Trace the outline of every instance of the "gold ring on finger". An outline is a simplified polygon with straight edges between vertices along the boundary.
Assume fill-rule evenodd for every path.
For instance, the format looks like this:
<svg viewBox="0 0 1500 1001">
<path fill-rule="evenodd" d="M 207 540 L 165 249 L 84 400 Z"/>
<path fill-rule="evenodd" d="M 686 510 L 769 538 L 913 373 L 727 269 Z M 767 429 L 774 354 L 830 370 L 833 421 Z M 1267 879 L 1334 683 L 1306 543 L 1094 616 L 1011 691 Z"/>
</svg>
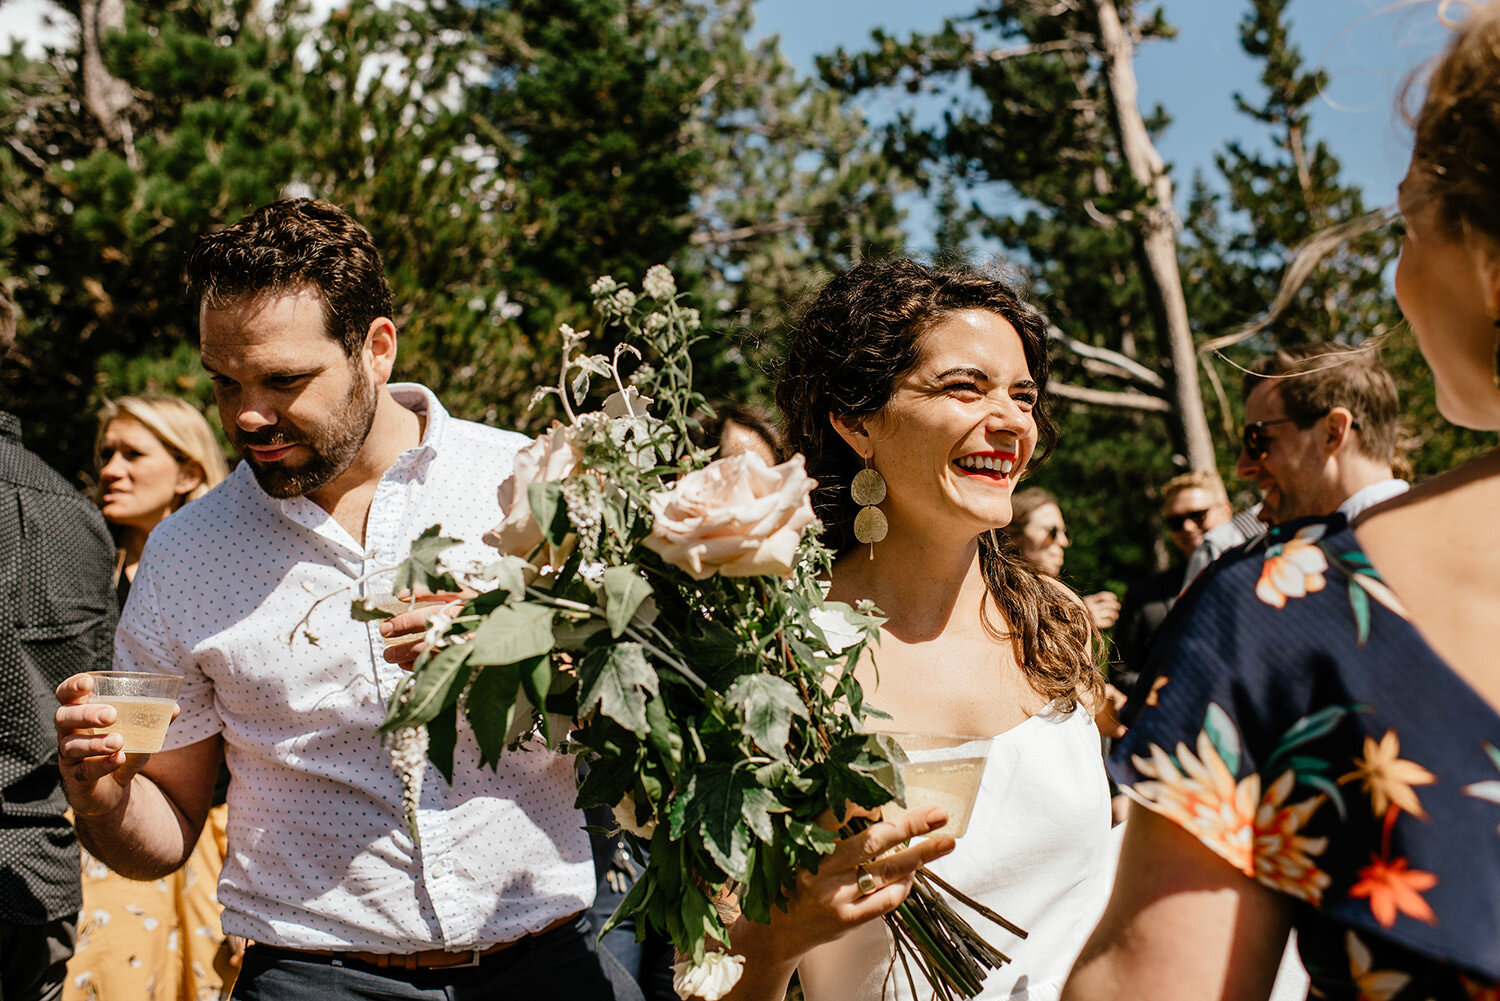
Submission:
<svg viewBox="0 0 1500 1001">
<path fill-rule="evenodd" d="M 879 884 L 875 877 L 868 870 L 863 862 L 856 869 L 858 875 L 856 883 L 860 896 L 866 896 L 874 892 L 879 888 Z"/>
</svg>

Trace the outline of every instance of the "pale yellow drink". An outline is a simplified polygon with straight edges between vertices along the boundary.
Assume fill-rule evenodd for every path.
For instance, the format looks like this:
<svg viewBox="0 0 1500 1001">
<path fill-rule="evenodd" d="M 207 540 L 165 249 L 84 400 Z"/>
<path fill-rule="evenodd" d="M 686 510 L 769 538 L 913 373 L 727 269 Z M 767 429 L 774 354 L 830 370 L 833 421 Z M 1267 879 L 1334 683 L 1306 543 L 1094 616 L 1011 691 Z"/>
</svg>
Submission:
<svg viewBox="0 0 1500 1001">
<path fill-rule="evenodd" d="M 128 754 L 147 754 L 160 752 L 168 726 L 171 721 L 181 681 L 180 676 L 137 672 L 89 672 L 93 680 L 93 691 L 89 702 L 108 704 L 116 709 L 117 717 L 115 723 L 94 729 L 95 734 L 119 733 L 124 739 L 123 751 Z"/>
<path fill-rule="evenodd" d="M 939 806 L 949 815 L 946 823 L 927 836 L 961 837 L 966 831 L 982 778 L 987 758 L 980 756 L 898 764 L 905 787 L 907 807 L 903 808 L 893 803 L 882 808 L 882 819 L 893 821 L 913 812 L 921 812 Z"/>
<path fill-rule="evenodd" d="M 160 751 L 176 703 L 174 699 L 143 697 L 109 697 L 95 700 L 114 706 L 117 712 L 117 719 L 115 723 L 95 731 L 99 733 L 118 733 L 124 737 L 123 752 L 128 753 L 154 753 Z"/>
</svg>

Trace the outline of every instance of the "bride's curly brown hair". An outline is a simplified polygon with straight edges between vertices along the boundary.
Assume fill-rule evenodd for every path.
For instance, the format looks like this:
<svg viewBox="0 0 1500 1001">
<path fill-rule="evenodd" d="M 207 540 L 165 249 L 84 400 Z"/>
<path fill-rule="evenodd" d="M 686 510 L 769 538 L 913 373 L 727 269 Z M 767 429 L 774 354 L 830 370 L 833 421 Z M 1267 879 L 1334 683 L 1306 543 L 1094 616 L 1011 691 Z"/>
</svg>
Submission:
<svg viewBox="0 0 1500 1001">
<path fill-rule="evenodd" d="M 860 264 L 829 282 L 804 314 L 794 334 L 776 389 L 776 401 L 785 421 L 789 447 L 805 456 L 807 471 L 819 481 L 812 501 L 832 548 L 841 555 L 856 545 L 851 526 L 857 509 L 849 495 L 849 485 L 862 461 L 836 433 L 829 416 L 858 420 L 876 415 L 888 404 L 896 383 L 919 361 L 922 335 L 958 310 L 981 309 L 1000 315 L 1017 330 L 1039 399 L 1032 413 L 1038 427 L 1038 443 L 1032 466 L 1043 460 L 1056 442 L 1056 428 L 1049 414 L 1045 392 L 1050 369 L 1045 318 L 1007 283 L 967 269 L 934 267 L 904 259 Z M 1013 643 L 1017 661 L 1031 686 L 1044 698 L 1069 711 L 1082 698 L 1095 706 L 1103 688 L 1092 652 L 1099 650 L 1087 612 L 1078 600 L 1023 558 L 1003 533 L 991 529 L 979 537 L 980 567 L 999 622 L 993 622 L 988 605 L 980 611 L 999 634 Z"/>
</svg>

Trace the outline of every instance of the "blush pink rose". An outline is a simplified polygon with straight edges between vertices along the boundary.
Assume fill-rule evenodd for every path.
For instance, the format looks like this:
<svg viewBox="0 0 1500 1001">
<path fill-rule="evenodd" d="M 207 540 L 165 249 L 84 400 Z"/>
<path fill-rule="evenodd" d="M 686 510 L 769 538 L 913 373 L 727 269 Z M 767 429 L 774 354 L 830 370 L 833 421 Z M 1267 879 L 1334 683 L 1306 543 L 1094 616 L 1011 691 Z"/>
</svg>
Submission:
<svg viewBox="0 0 1500 1001">
<path fill-rule="evenodd" d="M 580 467 L 582 455 L 572 430 L 555 421 L 552 426 L 516 455 L 511 476 L 499 486 L 498 499 L 505 516 L 502 522 L 483 537 L 483 541 L 504 553 L 530 559 L 533 551 L 543 543 L 543 532 L 529 506 L 528 489 L 532 483 L 561 480 L 576 472 Z M 539 565 L 561 566 L 572 547 L 571 535 L 561 546 L 546 545 L 538 558 Z"/>
<path fill-rule="evenodd" d="M 802 533 L 815 519 L 809 497 L 816 482 L 804 472 L 803 456 L 770 468 L 758 454 L 746 453 L 715 461 L 706 467 L 684 475 L 671 488 L 653 493 L 649 501 L 654 520 L 652 532 L 643 544 L 699 581 L 717 573 L 730 577 L 789 576 Z"/>
</svg>

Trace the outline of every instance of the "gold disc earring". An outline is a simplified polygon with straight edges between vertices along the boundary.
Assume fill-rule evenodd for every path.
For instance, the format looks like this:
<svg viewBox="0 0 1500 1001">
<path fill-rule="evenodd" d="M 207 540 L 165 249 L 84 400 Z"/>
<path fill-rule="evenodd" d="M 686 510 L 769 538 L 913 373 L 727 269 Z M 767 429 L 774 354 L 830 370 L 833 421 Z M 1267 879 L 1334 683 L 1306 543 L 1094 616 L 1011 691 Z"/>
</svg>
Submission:
<svg viewBox="0 0 1500 1001">
<path fill-rule="evenodd" d="M 1500 319 L 1497 319 L 1494 323 L 1496 331 L 1494 355 L 1494 361 L 1493 378 L 1496 388 L 1500 390 Z"/>
<path fill-rule="evenodd" d="M 887 497 L 887 485 L 882 475 L 866 461 L 866 467 L 855 474 L 850 487 L 851 498 L 860 508 L 853 522 L 853 533 L 858 542 L 871 545 L 871 557 L 873 560 L 873 545 L 886 537 L 888 530 L 888 522 L 883 512 L 876 506 Z"/>
</svg>

